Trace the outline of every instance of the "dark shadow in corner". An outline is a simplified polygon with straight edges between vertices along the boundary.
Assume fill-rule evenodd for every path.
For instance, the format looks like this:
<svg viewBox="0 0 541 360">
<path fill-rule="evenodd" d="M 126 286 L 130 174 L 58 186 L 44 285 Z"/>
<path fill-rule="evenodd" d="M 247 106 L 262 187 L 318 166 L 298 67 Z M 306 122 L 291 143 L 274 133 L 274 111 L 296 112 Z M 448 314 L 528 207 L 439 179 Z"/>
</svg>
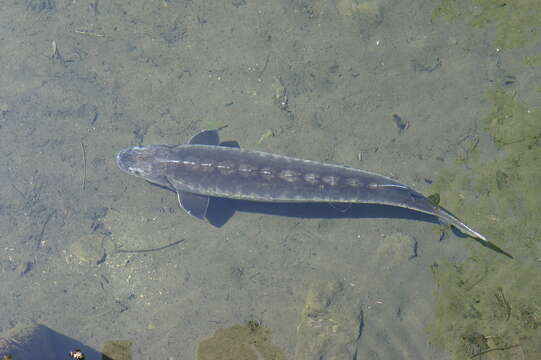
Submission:
<svg viewBox="0 0 541 360">
<path fill-rule="evenodd" d="M 46 326 L 33 323 L 28 324 L 21 324 L 12 329 L 6 331 L 0 335 L 3 340 L 0 345 L 0 357 L 8 359 L 10 355 L 14 360 L 21 359 L 29 359 L 52 360 L 65 359 L 69 357 L 69 352 L 79 348 L 82 351 L 87 359 L 102 359 L 101 353 L 66 335 L 60 333 Z"/>
</svg>

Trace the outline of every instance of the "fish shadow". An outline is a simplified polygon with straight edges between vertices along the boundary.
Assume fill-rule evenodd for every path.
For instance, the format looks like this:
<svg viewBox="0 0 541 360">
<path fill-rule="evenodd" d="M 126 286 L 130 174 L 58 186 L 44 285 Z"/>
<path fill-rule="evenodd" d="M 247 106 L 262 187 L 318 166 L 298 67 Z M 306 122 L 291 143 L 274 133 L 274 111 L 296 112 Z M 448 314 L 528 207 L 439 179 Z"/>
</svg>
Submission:
<svg viewBox="0 0 541 360">
<path fill-rule="evenodd" d="M 242 212 L 299 218 L 340 219 L 382 218 L 393 219 L 405 219 L 436 224 L 441 224 L 437 217 L 432 215 L 422 213 L 405 208 L 393 206 L 377 204 L 362 204 L 352 203 L 350 207 L 345 210 L 340 210 L 328 203 L 270 203 L 220 198 L 211 198 L 206 218 L 211 225 L 219 228 L 223 226 L 237 211 Z M 511 254 L 491 242 L 484 241 L 474 238 L 472 238 L 482 246 L 494 251 L 511 259 L 515 259 Z M 462 238 L 467 238 L 468 236 L 457 229 L 453 226 L 451 230 L 455 236 Z M 443 231 L 439 241 L 442 241 L 444 233 Z"/>
<path fill-rule="evenodd" d="M 278 216 L 287 217 L 311 219 L 317 218 L 322 219 L 347 219 L 376 218 L 399 219 L 406 219 L 436 224 L 441 224 L 436 216 L 431 215 L 408 209 L 390 205 L 357 203 L 343 204 L 349 206 L 346 210 L 341 210 L 329 203 L 323 202 L 288 203 L 272 202 L 261 202 L 214 197 L 210 197 L 209 207 L 206 214 L 207 221 L 214 227 L 221 228 L 237 212 L 255 213 Z M 460 237 L 467 237 L 466 235 L 457 230 L 453 226 L 452 230 L 454 234 Z M 152 185 L 168 191 L 175 192 L 174 190 L 166 187 L 148 182 Z"/>
<path fill-rule="evenodd" d="M 255 213 L 278 216 L 311 219 L 315 218 L 324 219 L 353 219 L 370 218 L 407 219 L 432 223 L 439 223 L 437 217 L 430 215 L 399 207 L 376 204 L 353 204 L 346 210 L 340 210 L 332 206 L 328 203 L 271 203 L 229 199 L 223 198 L 211 198 L 210 204 L 207 213 L 207 219 L 211 225 L 219 228 L 226 224 L 229 219 L 237 212 Z"/>
</svg>

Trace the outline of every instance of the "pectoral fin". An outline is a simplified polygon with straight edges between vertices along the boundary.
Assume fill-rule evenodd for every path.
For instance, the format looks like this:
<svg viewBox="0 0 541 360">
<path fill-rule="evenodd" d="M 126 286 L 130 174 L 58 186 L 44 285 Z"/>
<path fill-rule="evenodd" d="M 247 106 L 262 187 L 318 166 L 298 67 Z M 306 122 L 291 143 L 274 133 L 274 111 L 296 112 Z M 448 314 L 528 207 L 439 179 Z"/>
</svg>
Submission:
<svg viewBox="0 0 541 360">
<path fill-rule="evenodd" d="M 209 196 L 201 195 L 180 191 L 177 191 L 179 204 L 181 208 L 185 210 L 188 214 L 202 220 L 206 217 L 207 210 L 209 205 Z"/>
</svg>

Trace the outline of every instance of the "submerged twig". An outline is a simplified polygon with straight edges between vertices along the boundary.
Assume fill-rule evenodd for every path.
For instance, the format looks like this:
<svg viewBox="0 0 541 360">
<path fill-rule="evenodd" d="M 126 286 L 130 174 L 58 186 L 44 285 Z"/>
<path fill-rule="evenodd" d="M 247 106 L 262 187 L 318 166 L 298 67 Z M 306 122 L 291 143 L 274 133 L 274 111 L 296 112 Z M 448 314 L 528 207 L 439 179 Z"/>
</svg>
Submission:
<svg viewBox="0 0 541 360">
<path fill-rule="evenodd" d="M 82 187 L 82 191 L 85 191 L 86 185 L 86 176 L 87 170 L 86 157 L 86 153 L 84 144 L 81 142 L 82 153 L 83 159 L 83 176 Z"/>
<path fill-rule="evenodd" d="M 172 243 L 162 246 L 162 247 L 147 249 L 131 250 L 115 249 L 115 253 L 140 253 L 151 252 L 160 251 L 165 249 L 176 245 L 185 241 L 185 239 L 181 239 Z"/>
<path fill-rule="evenodd" d="M 47 225 L 52 217 L 52 216 L 56 214 L 56 210 L 51 210 L 53 211 L 50 211 L 42 225 L 41 230 L 36 240 L 36 248 L 40 248 L 42 244 L 41 243 L 44 236 Z"/>
<path fill-rule="evenodd" d="M 481 351 L 471 356 L 471 358 L 474 358 L 490 352 L 495 351 L 503 351 L 521 346 L 518 344 L 512 344 L 514 345 L 505 346 L 501 347 L 491 348 Z"/>
</svg>

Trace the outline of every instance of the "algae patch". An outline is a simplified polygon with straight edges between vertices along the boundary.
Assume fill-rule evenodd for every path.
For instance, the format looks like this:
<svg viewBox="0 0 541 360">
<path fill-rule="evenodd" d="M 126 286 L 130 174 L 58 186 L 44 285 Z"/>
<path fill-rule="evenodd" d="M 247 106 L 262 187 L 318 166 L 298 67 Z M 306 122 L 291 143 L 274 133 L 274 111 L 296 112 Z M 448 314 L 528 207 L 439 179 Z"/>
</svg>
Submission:
<svg viewBox="0 0 541 360">
<path fill-rule="evenodd" d="M 456 360 L 470 357 L 490 359 L 541 358 L 541 287 L 538 282 L 541 277 L 541 203 L 539 195 L 541 184 L 541 112 L 529 106 L 514 95 L 499 88 L 488 91 L 488 97 L 494 106 L 484 121 L 484 125 L 498 149 L 492 161 L 483 161 L 476 157 L 469 157 L 456 163 L 455 167 L 442 171 L 432 190 L 438 192 L 450 209 L 461 217 L 476 220 L 482 233 L 486 234 L 490 241 L 502 246 L 514 256 L 515 260 L 499 256 L 482 247 L 471 245 L 470 257 L 461 263 L 453 264 L 443 261 L 434 262 L 432 269 L 437 286 L 436 323 L 430 328 L 433 341 L 445 347 Z"/>
<path fill-rule="evenodd" d="M 505 264 L 501 261 L 495 266 L 485 259 L 478 257 L 472 257 L 460 264 L 435 264 L 431 267 L 438 285 L 436 313 L 437 321 L 430 329 L 433 342 L 445 347 L 451 354 L 453 359 L 464 359 L 486 353 L 486 359 L 528 359 L 539 358 L 541 351 L 541 344 L 538 340 L 541 336 L 541 291 L 536 284 L 540 275 L 539 269 L 525 263 L 519 264 Z"/>
<path fill-rule="evenodd" d="M 533 67 L 537 67 L 541 66 L 541 55 L 537 55 L 533 56 L 525 56 L 523 60 L 526 65 Z"/>
<path fill-rule="evenodd" d="M 219 130 L 224 128 L 227 127 L 227 124 L 221 121 L 217 120 L 203 120 L 202 123 L 202 128 L 206 130 Z"/>
<path fill-rule="evenodd" d="M 528 106 L 527 104 L 517 99 L 515 94 L 504 91 L 498 88 L 488 92 L 488 98 L 494 105 L 493 109 L 485 120 L 485 126 L 488 131 L 497 145 L 501 146 L 515 144 L 519 144 L 520 151 L 520 144 L 526 145 L 526 151 L 531 151 L 534 145 L 539 146 L 538 140 L 541 135 L 541 111 Z"/>
<path fill-rule="evenodd" d="M 102 349 L 103 359 L 126 360 L 131 360 L 133 351 L 132 349 L 133 345 L 131 341 L 125 340 L 118 340 L 114 341 L 108 341 L 104 344 Z"/>
<path fill-rule="evenodd" d="M 217 330 L 214 336 L 201 342 L 197 351 L 197 360 L 213 360 L 217 359 L 226 360 L 281 360 L 285 359 L 283 352 L 276 346 L 272 344 L 270 336 L 270 330 L 262 326 L 256 321 L 250 321 L 244 325 L 235 325 L 229 328 Z"/>
<path fill-rule="evenodd" d="M 466 157 L 453 168 L 442 170 L 432 190 L 440 195 L 450 210 L 467 219 L 480 219 L 480 232 L 487 235 L 491 241 L 502 246 L 509 242 L 515 245 L 519 241 L 532 247 L 538 237 L 541 208 L 538 191 L 541 181 L 541 112 L 516 99 L 515 95 L 499 89 L 494 89 L 488 92 L 488 97 L 493 104 L 493 109 L 484 120 L 485 127 L 499 149 L 496 160 L 490 161 L 481 161 L 476 157 Z M 474 170 L 465 171 L 463 164 Z M 529 256 L 533 259 L 533 253 Z"/>
<path fill-rule="evenodd" d="M 443 18 L 449 21 L 456 21 L 459 19 L 465 19 L 472 27 L 477 28 L 493 25 L 496 31 L 495 38 L 496 46 L 500 48 L 517 48 L 522 47 L 529 41 L 537 39 L 541 28 L 541 2 L 537 0 L 516 0 L 512 1 L 498 0 L 442 0 L 440 4 L 433 12 L 433 18 Z"/>
<path fill-rule="evenodd" d="M 476 0 L 482 11 L 472 19 L 471 25 L 475 27 L 480 27 L 492 24 L 496 26 L 496 46 L 503 48 L 518 48 L 523 46 L 530 40 L 537 38 L 541 24 L 541 18 L 538 16 L 541 11 L 541 3 L 537 0 L 523 0 L 507 1 L 501 0 L 497 1 L 491 0 Z"/>
</svg>

